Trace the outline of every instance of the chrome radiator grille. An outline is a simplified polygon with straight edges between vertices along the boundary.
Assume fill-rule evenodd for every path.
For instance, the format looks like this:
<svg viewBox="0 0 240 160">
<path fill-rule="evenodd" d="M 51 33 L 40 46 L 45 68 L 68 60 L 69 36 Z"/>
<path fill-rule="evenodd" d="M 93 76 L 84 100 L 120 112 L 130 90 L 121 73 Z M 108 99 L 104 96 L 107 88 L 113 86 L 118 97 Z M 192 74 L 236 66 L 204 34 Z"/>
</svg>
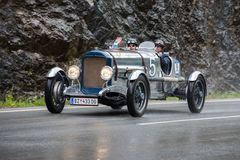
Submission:
<svg viewBox="0 0 240 160">
<path fill-rule="evenodd" d="M 100 74 L 102 67 L 106 65 L 106 60 L 103 58 L 92 57 L 84 59 L 83 66 L 83 85 L 84 87 L 97 88 L 102 88 L 103 84 L 104 84 L 104 80 L 102 80 Z"/>
</svg>

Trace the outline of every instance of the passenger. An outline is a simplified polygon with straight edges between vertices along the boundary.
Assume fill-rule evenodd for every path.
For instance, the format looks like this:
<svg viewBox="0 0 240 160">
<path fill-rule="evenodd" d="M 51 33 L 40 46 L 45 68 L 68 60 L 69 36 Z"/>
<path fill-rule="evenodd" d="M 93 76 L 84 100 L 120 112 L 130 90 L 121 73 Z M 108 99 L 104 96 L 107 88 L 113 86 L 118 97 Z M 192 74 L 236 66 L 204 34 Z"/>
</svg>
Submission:
<svg viewBox="0 0 240 160">
<path fill-rule="evenodd" d="M 137 40 L 133 38 L 129 38 L 127 41 L 127 47 L 128 49 L 133 51 L 137 50 L 138 44 Z"/>
<path fill-rule="evenodd" d="M 155 43 L 155 50 L 157 55 L 160 59 L 161 65 L 161 67 L 164 73 L 169 75 L 171 71 L 171 60 L 169 56 L 169 53 L 168 52 L 164 52 L 165 45 L 163 41 L 161 40 L 156 40 Z"/>
<path fill-rule="evenodd" d="M 155 49 L 156 53 L 159 57 L 163 54 L 164 50 L 164 46 L 165 46 L 163 41 L 161 40 L 156 40 L 155 43 Z"/>
<path fill-rule="evenodd" d="M 116 49 L 118 49 L 122 47 L 122 37 L 117 37 L 112 46 L 111 47 L 111 48 Z"/>
</svg>

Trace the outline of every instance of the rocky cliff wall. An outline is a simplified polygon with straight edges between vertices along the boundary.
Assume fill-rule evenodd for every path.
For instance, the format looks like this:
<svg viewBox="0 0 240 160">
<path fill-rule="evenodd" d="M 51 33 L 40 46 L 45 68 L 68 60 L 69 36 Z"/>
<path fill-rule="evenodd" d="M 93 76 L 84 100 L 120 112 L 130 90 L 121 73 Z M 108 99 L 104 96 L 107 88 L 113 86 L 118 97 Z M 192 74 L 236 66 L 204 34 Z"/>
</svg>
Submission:
<svg viewBox="0 0 240 160">
<path fill-rule="evenodd" d="M 16 97 L 38 95 L 42 95 L 45 81 L 45 75 L 50 68 L 57 65 L 64 67 L 73 61 L 84 52 L 96 46 L 104 47 L 104 45 L 108 40 L 113 39 L 117 36 L 128 37 L 137 37 L 140 41 L 147 40 L 153 40 L 160 38 L 164 40 L 173 51 L 172 55 L 178 57 L 181 61 L 186 76 L 193 70 L 200 70 L 206 75 L 209 91 L 240 91 L 240 36 L 240 1 L 236 0 L 191 0 L 187 1 L 183 0 L 124 0 L 120 1 L 114 0 L 110 1 L 98 0 L 0 0 L 0 87 L 1 91 L 0 98 L 3 99 L 5 95 L 11 93 Z"/>
</svg>

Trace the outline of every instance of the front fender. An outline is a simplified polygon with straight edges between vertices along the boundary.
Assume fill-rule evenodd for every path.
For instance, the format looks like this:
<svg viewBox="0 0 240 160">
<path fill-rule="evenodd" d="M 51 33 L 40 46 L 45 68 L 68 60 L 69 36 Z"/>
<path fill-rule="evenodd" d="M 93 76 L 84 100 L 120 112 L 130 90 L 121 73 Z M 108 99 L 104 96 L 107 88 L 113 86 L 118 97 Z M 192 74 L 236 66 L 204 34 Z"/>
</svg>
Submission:
<svg viewBox="0 0 240 160">
<path fill-rule="evenodd" d="M 129 81 L 136 80 L 139 76 L 139 75 L 143 74 L 145 77 L 146 75 L 143 71 L 139 70 L 135 70 L 137 71 L 133 71 L 129 76 L 128 79 Z"/>
<path fill-rule="evenodd" d="M 63 69 L 62 69 L 58 67 L 55 67 L 51 69 L 48 73 L 46 77 L 49 78 L 51 78 L 55 77 L 58 72 L 62 72 L 66 75 Z"/>
<path fill-rule="evenodd" d="M 200 74 L 203 78 L 204 77 L 200 71 L 195 71 L 192 73 L 191 74 L 188 79 L 188 81 L 192 82 L 197 80 L 197 78 Z"/>
<path fill-rule="evenodd" d="M 149 96 L 150 98 L 151 93 L 149 79 L 148 80 L 147 76 L 144 71 L 138 70 L 134 71 L 133 71 L 128 78 L 128 83 L 131 81 L 135 80 L 141 75 L 143 75 L 144 76 L 146 80 L 148 85 L 148 90 Z"/>
</svg>

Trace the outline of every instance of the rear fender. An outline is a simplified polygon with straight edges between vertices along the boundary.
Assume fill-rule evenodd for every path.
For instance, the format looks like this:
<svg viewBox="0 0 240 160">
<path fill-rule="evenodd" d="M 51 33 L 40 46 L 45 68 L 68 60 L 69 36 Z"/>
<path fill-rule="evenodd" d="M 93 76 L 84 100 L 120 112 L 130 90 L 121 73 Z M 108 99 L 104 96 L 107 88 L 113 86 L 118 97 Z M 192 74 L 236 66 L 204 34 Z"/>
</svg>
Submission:
<svg viewBox="0 0 240 160">
<path fill-rule="evenodd" d="M 202 77 L 204 81 L 204 84 L 205 88 L 204 86 L 206 95 L 207 93 L 207 88 L 206 81 L 203 75 L 200 71 L 195 71 L 189 76 L 188 81 L 189 82 L 193 82 L 197 80 L 198 76 L 201 76 Z M 187 92 L 187 87 L 186 89 L 186 94 Z"/>
<path fill-rule="evenodd" d="M 188 81 L 192 82 L 196 81 L 198 76 L 201 75 L 203 77 L 204 77 L 200 71 L 195 71 L 193 72 L 192 72 L 188 79 Z"/>
</svg>

